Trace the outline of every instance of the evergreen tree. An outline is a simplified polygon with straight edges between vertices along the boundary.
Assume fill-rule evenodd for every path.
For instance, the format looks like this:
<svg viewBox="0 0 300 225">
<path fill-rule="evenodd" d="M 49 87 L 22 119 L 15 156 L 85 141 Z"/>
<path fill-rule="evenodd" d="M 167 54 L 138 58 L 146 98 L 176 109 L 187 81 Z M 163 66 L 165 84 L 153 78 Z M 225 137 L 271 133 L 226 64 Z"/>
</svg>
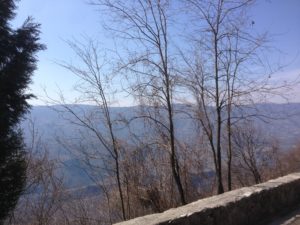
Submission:
<svg viewBox="0 0 300 225">
<path fill-rule="evenodd" d="M 39 39 L 39 25 L 34 23 L 29 17 L 19 29 L 12 29 L 9 23 L 15 16 L 14 11 L 16 7 L 14 0 L 0 0 L 0 225 L 15 206 L 21 193 L 24 188 L 26 179 L 26 165 L 25 154 L 22 131 L 17 127 L 24 114 L 28 111 L 29 107 L 27 100 L 34 96 L 26 93 L 26 89 L 31 81 L 31 76 L 36 67 L 36 53 L 45 47 L 38 43 Z"/>
</svg>

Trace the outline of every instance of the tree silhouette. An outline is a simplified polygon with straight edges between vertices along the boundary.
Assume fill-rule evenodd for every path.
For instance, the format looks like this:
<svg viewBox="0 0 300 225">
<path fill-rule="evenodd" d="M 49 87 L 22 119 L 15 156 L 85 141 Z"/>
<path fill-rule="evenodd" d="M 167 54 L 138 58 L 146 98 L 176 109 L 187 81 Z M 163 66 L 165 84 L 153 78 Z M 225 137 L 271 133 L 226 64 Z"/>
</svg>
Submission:
<svg viewBox="0 0 300 225">
<path fill-rule="evenodd" d="M 18 125 L 24 114 L 28 111 L 29 107 L 27 100 L 34 96 L 26 93 L 26 89 L 31 81 L 31 76 L 36 67 L 36 53 L 40 50 L 44 49 L 44 46 L 38 43 L 39 39 L 39 25 L 32 22 L 32 18 L 28 18 L 21 27 L 15 30 L 11 28 L 9 23 L 15 16 L 14 10 L 16 9 L 15 1 L 11 0 L 0 0 L 0 224 L 8 216 L 10 211 L 14 208 L 24 187 L 26 179 L 26 166 L 25 153 L 22 132 Z"/>
</svg>

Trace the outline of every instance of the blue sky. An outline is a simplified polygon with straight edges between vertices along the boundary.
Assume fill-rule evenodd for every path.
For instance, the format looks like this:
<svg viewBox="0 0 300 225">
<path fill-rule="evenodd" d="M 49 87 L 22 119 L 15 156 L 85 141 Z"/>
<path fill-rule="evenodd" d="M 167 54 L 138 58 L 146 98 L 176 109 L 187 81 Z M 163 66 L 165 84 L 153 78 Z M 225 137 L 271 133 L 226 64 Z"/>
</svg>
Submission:
<svg viewBox="0 0 300 225">
<path fill-rule="evenodd" d="M 35 72 L 33 79 L 33 83 L 30 88 L 33 93 L 43 100 L 44 92 L 45 88 L 50 96 L 55 97 L 58 87 L 64 92 L 67 98 L 73 98 L 75 94 L 71 91 L 76 80 L 74 76 L 56 64 L 55 62 L 64 61 L 72 61 L 74 55 L 65 41 L 79 38 L 83 36 L 88 36 L 98 40 L 103 43 L 110 43 L 101 26 L 101 20 L 105 20 L 99 11 L 94 7 L 88 4 L 83 0 L 21 0 L 18 4 L 17 16 L 13 23 L 14 27 L 20 25 L 28 16 L 32 16 L 36 22 L 41 23 L 41 42 L 47 44 L 47 49 L 39 54 L 39 59 L 38 68 Z M 280 58 L 281 62 L 288 65 L 285 69 L 278 74 L 278 77 L 288 80 L 300 74 L 300 0 L 258 0 L 258 4 L 252 9 L 251 13 L 252 17 L 255 22 L 254 27 L 260 31 L 268 30 L 272 38 L 272 45 L 282 51 Z M 296 90 L 297 94 L 293 95 L 292 101 L 300 102 L 300 91 Z M 30 102 L 33 104 L 44 104 L 42 100 L 37 99 Z M 270 54 L 270 58 L 278 59 L 278 55 Z"/>
</svg>

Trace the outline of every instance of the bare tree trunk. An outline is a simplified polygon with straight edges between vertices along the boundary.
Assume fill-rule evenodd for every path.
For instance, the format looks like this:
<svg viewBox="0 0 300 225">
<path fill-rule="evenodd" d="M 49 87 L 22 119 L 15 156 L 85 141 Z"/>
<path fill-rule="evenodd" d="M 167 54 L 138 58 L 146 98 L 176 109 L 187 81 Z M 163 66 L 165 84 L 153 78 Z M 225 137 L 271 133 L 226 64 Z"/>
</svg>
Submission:
<svg viewBox="0 0 300 225">
<path fill-rule="evenodd" d="M 219 42 L 219 31 L 220 19 L 223 2 L 222 0 L 219 0 L 218 7 L 217 11 L 216 26 L 213 30 L 214 44 L 214 53 L 215 85 L 216 90 L 215 92 L 216 100 L 215 105 L 217 113 L 217 125 L 216 123 L 217 129 L 217 157 L 218 169 L 217 173 L 218 185 L 218 194 L 224 193 L 224 189 L 222 179 L 222 157 L 221 140 L 222 118 L 222 114 L 221 116 L 222 111 L 221 106 L 220 99 L 219 82 L 220 84 L 219 77 L 219 69 L 220 71 L 219 64 L 219 51 L 218 46 Z"/>
<path fill-rule="evenodd" d="M 231 168 L 232 162 L 232 142 L 231 135 L 232 137 L 231 124 L 231 112 L 230 114 L 231 109 L 228 109 L 227 113 L 228 118 L 227 119 L 227 129 L 228 147 L 228 151 L 227 156 L 228 154 L 227 169 L 227 175 L 228 191 L 231 191 L 232 189 L 232 172 Z M 229 105 L 228 107 L 230 107 Z"/>
<path fill-rule="evenodd" d="M 176 155 L 175 142 L 174 127 L 173 122 L 172 107 L 169 101 L 168 102 L 168 109 L 170 128 L 170 132 L 171 150 L 171 162 L 172 172 L 178 189 L 180 196 L 181 202 L 183 205 L 187 203 L 185 197 L 182 183 L 179 169 L 179 163 Z"/>
</svg>

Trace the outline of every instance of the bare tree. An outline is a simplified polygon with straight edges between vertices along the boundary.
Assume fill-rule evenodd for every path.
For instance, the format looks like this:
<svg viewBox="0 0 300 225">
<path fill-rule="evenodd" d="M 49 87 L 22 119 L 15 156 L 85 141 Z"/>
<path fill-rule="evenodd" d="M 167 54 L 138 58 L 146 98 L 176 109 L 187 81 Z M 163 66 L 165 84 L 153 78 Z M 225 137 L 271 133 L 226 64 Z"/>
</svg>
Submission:
<svg viewBox="0 0 300 225">
<path fill-rule="evenodd" d="M 251 5 L 256 1 L 252 0 L 234 1 L 220 0 L 216 1 L 192 0 L 186 0 L 187 3 L 197 21 L 195 25 L 196 29 L 196 34 L 192 34 L 190 39 L 196 46 L 191 53 L 182 52 L 183 60 L 187 66 L 183 73 L 186 78 L 187 85 L 195 99 L 196 107 L 195 111 L 196 117 L 202 127 L 210 145 L 212 152 L 218 184 L 218 193 L 224 192 L 222 168 L 222 162 L 226 157 L 227 171 L 227 178 L 228 190 L 232 190 L 232 173 L 231 169 L 232 161 L 232 130 L 235 123 L 248 117 L 259 117 L 258 113 L 254 114 L 252 109 L 251 115 L 247 115 L 247 110 L 251 107 L 255 108 L 255 102 L 259 102 L 264 95 L 281 95 L 283 90 L 289 84 L 272 84 L 270 76 L 282 67 L 270 68 L 265 57 L 264 51 L 268 49 L 266 45 L 267 39 L 267 33 L 257 35 L 253 29 L 254 22 L 247 17 L 247 11 Z"/>
<path fill-rule="evenodd" d="M 115 77 L 115 73 L 109 67 L 109 63 L 104 52 L 100 52 L 97 43 L 89 39 L 86 45 L 78 42 L 68 42 L 69 45 L 79 59 L 80 65 L 74 65 L 70 63 L 61 63 L 59 64 L 79 78 L 79 83 L 75 86 L 75 90 L 81 94 L 80 99 L 76 99 L 73 105 L 69 105 L 61 92 L 60 96 L 60 100 L 55 100 L 51 99 L 51 103 L 60 104 L 61 108 L 54 108 L 57 112 L 69 114 L 65 118 L 74 125 L 82 128 L 81 132 L 82 138 L 79 150 L 80 156 L 88 167 L 94 170 L 98 170 L 98 175 L 102 173 L 106 170 L 106 175 L 113 173 L 116 181 L 121 207 L 121 216 L 123 220 L 127 220 L 125 202 L 122 187 L 122 173 L 120 165 L 122 147 L 119 143 L 119 140 L 116 135 L 115 122 L 111 114 L 111 107 L 114 92 L 111 88 L 112 84 L 111 80 Z M 90 143 L 85 143 L 87 131 L 89 136 L 93 137 L 97 144 L 90 148 L 86 148 Z M 91 111 L 87 112 L 77 104 L 81 103 L 93 104 Z M 103 167 L 100 166 L 101 163 L 105 163 Z M 89 141 L 93 140 L 90 137 Z"/>
<path fill-rule="evenodd" d="M 57 169 L 59 164 L 56 159 L 51 159 L 47 146 L 44 142 L 41 135 L 36 127 L 36 123 L 32 118 L 27 118 L 30 137 L 27 144 L 27 155 L 26 159 L 27 165 L 27 181 L 26 188 L 21 197 L 10 221 L 7 221 L 8 224 L 37 224 L 42 225 L 51 224 L 57 214 L 61 211 L 63 195 L 65 189 L 63 181 L 63 176 L 58 175 Z"/>
<path fill-rule="evenodd" d="M 92 4 L 102 7 L 114 18 L 117 23 L 117 28 L 113 28 L 110 23 L 109 29 L 122 39 L 128 40 L 137 47 L 130 52 L 130 59 L 126 62 L 123 61 L 122 70 L 126 71 L 129 81 L 133 81 L 131 92 L 134 96 L 138 98 L 140 104 L 150 106 L 144 108 L 144 114 L 142 118 L 146 119 L 156 126 L 158 132 L 165 143 L 165 149 L 170 153 L 170 165 L 172 173 L 180 198 L 181 204 L 186 204 L 186 199 L 184 193 L 183 186 L 180 174 L 180 167 L 178 155 L 179 150 L 175 140 L 174 111 L 174 94 L 176 82 L 175 72 L 172 68 L 171 50 L 170 43 L 170 33 L 169 9 L 171 2 L 166 0 L 148 0 L 132 1 L 94 0 Z"/>
<path fill-rule="evenodd" d="M 252 177 L 255 184 L 261 183 L 264 179 L 264 174 L 269 170 L 276 170 L 279 165 L 276 162 L 276 154 L 280 154 L 276 149 L 276 145 L 274 145 L 274 140 L 272 144 L 271 138 L 265 135 L 255 126 L 253 121 L 245 121 L 233 127 L 232 137 L 233 145 L 234 173 L 237 174 L 242 174 L 238 179 L 242 185 L 251 185 L 253 182 L 247 181 L 247 177 Z"/>
</svg>

